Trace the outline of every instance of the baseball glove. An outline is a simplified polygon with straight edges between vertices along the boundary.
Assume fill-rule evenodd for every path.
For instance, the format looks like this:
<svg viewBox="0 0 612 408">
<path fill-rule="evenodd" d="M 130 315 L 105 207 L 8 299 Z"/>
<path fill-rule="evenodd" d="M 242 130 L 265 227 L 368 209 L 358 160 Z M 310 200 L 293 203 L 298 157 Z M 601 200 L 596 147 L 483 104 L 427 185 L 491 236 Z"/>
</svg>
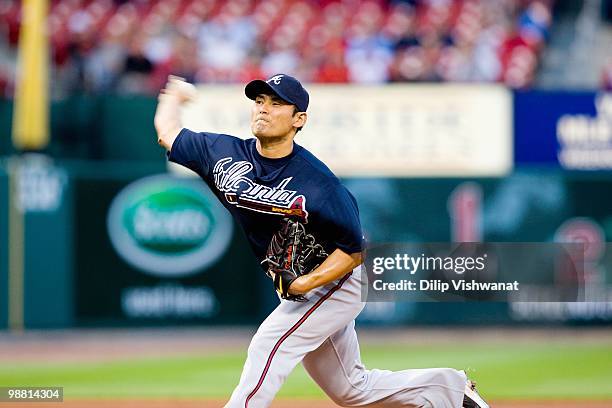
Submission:
<svg viewBox="0 0 612 408">
<path fill-rule="evenodd" d="M 316 243 L 313 234 L 307 234 L 304 226 L 301 222 L 287 218 L 282 218 L 280 229 L 273 235 L 267 250 L 266 257 L 261 263 L 267 262 L 267 275 L 273 279 L 275 289 L 283 299 L 295 301 L 306 301 L 305 296 L 289 294 L 290 285 L 299 277 L 309 273 L 319 265 L 328 255 L 322 246 Z"/>
</svg>

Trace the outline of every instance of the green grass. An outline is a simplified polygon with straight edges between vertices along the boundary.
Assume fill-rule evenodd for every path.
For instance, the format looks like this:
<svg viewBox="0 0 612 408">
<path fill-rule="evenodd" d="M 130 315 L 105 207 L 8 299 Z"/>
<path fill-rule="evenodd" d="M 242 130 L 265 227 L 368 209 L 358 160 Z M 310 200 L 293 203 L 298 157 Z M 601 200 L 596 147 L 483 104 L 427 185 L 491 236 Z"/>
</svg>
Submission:
<svg viewBox="0 0 612 408">
<path fill-rule="evenodd" d="M 612 344 L 505 344 L 477 344 L 470 347 L 455 347 L 451 345 L 420 346 L 392 345 L 363 347 L 362 357 L 366 366 L 396 370 L 442 366 L 471 369 L 470 376 L 478 382 L 479 387 L 488 398 L 497 399 L 533 398 L 538 399 L 612 399 Z M 246 351 L 242 350 L 234 353 L 172 357 L 153 359 L 134 359 L 106 362 L 60 363 L 35 364 L 29 363 L 0 363 L 0 386 L 64 386 L 66 397 L 106 398 L 111 397 L 210 397 L 225 398 L 230 394 L 239 377 Z M 324 396 L 300 366 L 291 375 L 279 395 L 286 397 L 318 398 Z"/>
</svg>

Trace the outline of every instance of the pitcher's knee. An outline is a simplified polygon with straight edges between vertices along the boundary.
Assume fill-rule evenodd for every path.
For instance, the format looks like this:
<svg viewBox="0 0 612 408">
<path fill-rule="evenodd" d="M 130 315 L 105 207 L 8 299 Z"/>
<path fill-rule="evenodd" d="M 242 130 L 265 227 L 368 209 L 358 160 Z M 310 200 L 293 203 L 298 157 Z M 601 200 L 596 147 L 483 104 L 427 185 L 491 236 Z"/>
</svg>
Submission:
<svg viewBox="0 0 612 408">
<path fill-rule="evenodd" d="M 337 387 L 333 389 L 326 389 L 325 392 L 335 403 L 341 407 L 358 407 L 365 404 L 362 403 L 363 399 L 363 391 L 356 388 L 349 384 L 345 385 L 347 386 L 341 387 Z"/>
<path fill-rule="evenodd" d="M 465 376 L 462 372 L 452 368 L 437 368 L 436 371 L 435 379 L 441 383 L 454 383 L 458 381 L 465 381 Z"/>
</svg>

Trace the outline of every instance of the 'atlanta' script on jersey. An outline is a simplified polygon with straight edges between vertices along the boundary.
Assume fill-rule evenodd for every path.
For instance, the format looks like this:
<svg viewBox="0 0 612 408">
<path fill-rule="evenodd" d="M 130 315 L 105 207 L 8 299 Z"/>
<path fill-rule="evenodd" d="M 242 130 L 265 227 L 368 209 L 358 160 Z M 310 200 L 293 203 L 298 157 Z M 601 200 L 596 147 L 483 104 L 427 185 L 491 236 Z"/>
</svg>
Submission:
<svg viewBox="0 0 612 408">
<path fill-rule="evenodd" d="M 237 161 L 232 163 L 233 157 L 226 157 L 217 161 L 213 169 L 214 182 L 218 190 L 225 193 L 225 198 L 229 203 L 238 207 L 269 214 L 299 217 L 303 222 L 307 222 L 308 213 L 305 208 L 306 198 L 302 195 L 297 195 L 297 191 L 285 189 L 292 177 L 285 178 L 276 186 L 270 187 L 257 183 L 246 176 L 253 168 L 252 162 L 244 161 Z"/>
</svg>

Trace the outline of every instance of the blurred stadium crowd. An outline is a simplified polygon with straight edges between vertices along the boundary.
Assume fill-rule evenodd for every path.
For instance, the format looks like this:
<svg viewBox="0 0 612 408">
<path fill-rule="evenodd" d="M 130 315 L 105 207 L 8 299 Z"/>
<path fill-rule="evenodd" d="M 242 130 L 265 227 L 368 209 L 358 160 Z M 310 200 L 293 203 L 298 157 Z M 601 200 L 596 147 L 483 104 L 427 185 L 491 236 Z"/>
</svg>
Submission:
<svg viewBox="0 0 612 408">
<path fill-rule="evenodd" d="M 130 0 L 52 0 L 48 18 L 51 43 L 52 73 L 52 95 L 58 97 L 75 92 L 156 94 L 170 72 L 196 82 L 233 83 L 282 72 L 291 73 L 308 82 L 335 83 L 375 83 L 421 81 L 501 82 L 515 88 L 528 87 L 531 83 L 549 32 L 552 0 L 419 0 L 385 1 L 329 0 Z M 21 11 L 21 0 L 0 0 L 0 95 L 10 95 L 14 86 L 16 57 Z"/>
</svg>

